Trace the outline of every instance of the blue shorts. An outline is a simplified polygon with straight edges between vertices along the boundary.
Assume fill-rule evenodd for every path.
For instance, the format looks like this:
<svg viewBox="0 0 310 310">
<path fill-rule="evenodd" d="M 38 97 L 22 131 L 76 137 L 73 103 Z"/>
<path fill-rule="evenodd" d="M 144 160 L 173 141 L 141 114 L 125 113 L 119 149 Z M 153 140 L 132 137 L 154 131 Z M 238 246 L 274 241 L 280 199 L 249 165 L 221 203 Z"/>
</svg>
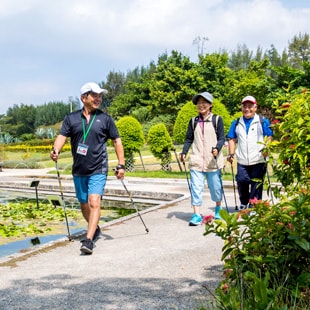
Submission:
<svg viewBox="0 0 310 310">
<path fill-rule="evenodd" d="M 79 202 L 82 203 L 87 203 L 88 201 L 88 195 L 93 194 L 97 194 L 101 196 L 103 195 L 107 177 L 105 174 L 93 174 L 95 175 L 87 176 L 73 176 L 74 185 L 75 185 L 76 196 Z"/>
<path fill-rule="evenodd" d="M 190 169 L 190 174 L 192 197 L 191 196 L 193 206 L 202 206 L 202 198 L 204 189 L 205 179 L 206 178 L 212 201 L 217 202 L 222 200 L 222 186 L 220 172 L 219 170 L 214 172 L 203 172 Z"/>
</svg>

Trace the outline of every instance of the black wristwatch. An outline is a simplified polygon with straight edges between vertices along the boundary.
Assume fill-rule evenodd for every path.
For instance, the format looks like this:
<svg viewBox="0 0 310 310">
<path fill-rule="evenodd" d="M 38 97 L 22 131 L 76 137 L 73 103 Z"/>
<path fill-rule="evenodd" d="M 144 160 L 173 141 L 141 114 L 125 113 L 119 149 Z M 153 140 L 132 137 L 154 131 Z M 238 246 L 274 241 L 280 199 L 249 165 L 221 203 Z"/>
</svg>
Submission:
<svg viewBox="0 0 310 310">
<path fill-rule="evenodd" d="M 125 170 L 125 165 L 119 164 L 116 166 L 116 170 L 120 170 L 121 169 Z"/>
</svg>

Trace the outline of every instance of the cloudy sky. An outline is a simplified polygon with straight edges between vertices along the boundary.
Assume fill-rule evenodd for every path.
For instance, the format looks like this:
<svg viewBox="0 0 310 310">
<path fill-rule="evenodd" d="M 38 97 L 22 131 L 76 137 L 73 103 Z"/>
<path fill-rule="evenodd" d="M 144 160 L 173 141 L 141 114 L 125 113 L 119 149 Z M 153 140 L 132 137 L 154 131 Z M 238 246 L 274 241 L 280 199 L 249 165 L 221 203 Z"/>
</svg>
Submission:
<svg viewBox="0 0 310 310">
<path fill-rule="evenodd" d="M 68 102 L 70 96 L 78 97 L 81 85 L 89 81 L 99 82 L 105 81 L 108 72 L 113 71 L 125 73 L 139 66 L 146 66 L 152 61 L 157 61 L 159 54 L 176 50 L 196 61 L 199 46 L 192 43 L 197 37 L 204 38 L 204 52 L 216 52 L 222 49 L 235 50 L 239 44 L 246 44 L 248 48 L 255 51 L 258 46 L 267 49 L 273 44 L 280 53 L 284 50 L 295 35 L 310 33 L 310 0 L 127 0 L 26 0 L 0 0 L 0 59 L 1 63 L 0 84 L 0 114 L 5 114 L 8 108 L 16 104 L 39 105 L 53 101 Z"/>
</svg>

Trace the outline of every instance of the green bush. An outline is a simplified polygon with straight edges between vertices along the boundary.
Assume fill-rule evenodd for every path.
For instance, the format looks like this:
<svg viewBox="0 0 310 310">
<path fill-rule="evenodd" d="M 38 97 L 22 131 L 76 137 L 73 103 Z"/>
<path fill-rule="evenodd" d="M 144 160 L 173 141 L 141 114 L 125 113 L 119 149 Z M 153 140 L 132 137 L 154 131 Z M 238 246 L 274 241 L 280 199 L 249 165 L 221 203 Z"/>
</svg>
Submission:
<svg viewBox="0 0 310 310">
<path fill-rule="evenodd" d="M 26 158 L 22 160 L 5 160 L 4 162 L 4 166 L 5 168 L 14 169 L 18 168 L 19 169 L 38 169 L 42 168 L 41 164 L 35 159 L 30 158 Z"/>
<path fill-rule="evenodd" d="M 181 108 L 177 115 L 177 117 L 174 125 L 173 134 L 173 138 L 176 143 L 183 144 L 186 136 L 186 134 L 188 127 L 189 122 L 191 118 L 197 115 L 197 110 L 196 105 L 195 105 L 190 101 L 189 101 Z"/>
<path fill-rule="evenodd" d="M 278 179 L 285 188 L 286 192 L 297 187 L 309 188 L 310 168 L 310 92 L 304 90 L 285 98 L 290 100 L 284 102 L 281 100 L 275 101 L 276 115 L 277 119 L 273 120 L 273 129 L 275 133 L 275 140 L 270 146 L 271 154 L 278 154 L 270 158 L 270 162 L 273 164 L 275 173 Z"/>
<path fill-rule="evenodd" d="M 150 149 L 153 155 L 157 158 L 161 160 L 166 159 L 171 160 L 171 149 L 173 145 L 172 140 L 166 128 L 165 124 L 161 123 L 154 125 L 150 128 L 148 135 L 148 143 L 150 147 Z M 169 155 L 168 158 L 166 157 L 168 152 Z"/>
<path fill-rule="evenodd" d="M 173 131 L 173 117 L 170 115 L 159 115 L 155 117 L 143 124 L 142 129 L 143 127 L 143 132 L 146 139 L 147 141 L 147 135 L 149 131 L 152 126 L 160 123 L 164 123 L 169 133 Z"/>
<path fill-rule="evenodd" d="M 214 221 L 210 216 L 203 219 L 206 224 L 205 236 L 213 232 L 225 241 L 222 254 L 225 269 L 224 273 L 225 277 L 217 288 L 216 293 L 219 309 L 308 309 L 310 302 L 310 185 L 309 179 L 310 137 L 310 122 L 309 95 L 307 91 L 297 93 L 287 94 L 285 99 L 290 98 L 289 103 L 280 98 L 275 102 L 278 118 L 273 121 L 273 129 L 275 133 L 274 141 L 266 145 L 270 155 L 270 162 L 274 165 L 275 173 L 284 188 L 272 189 L 278 199 L 276 203 L 272 205 L 267 201 L 252 201 L 254 208 L 245 210 L 238 213 L 229 214 L 224 210 L 219 211 L 223 220 Z"/>
<path fill-rule="evenodd" d="M 224 128 L 225 133 L 227 133 L 231 122 L 232 120 L 232 118 L 229 113 L 227 109 L 224 104 L 221 103 L 218 99 L 214 99 L 212 113 L 216 114 L 222 117 L 223 118 Z"/>
<path fill-rule="evenodd" d="M 294 305 L 299 305 L 294 309 L 301 309 L 310 303 L 310 244 L 309 240 L 310 230 L 310 194 L 302 192 L 292 199 L 284 199 L 279 203 L 272 206 L 267 201 L 252 201 L 254 208 L 235 213 L 229 215 L 225 210 L 220 211 L 223 220 L 212 221 L 205 217 L 206 227 L 205 235 L 214 233 L 225 241 L 222 256 L 224 263 L 224 277 L 216 291 L 218 301 L 228 309 L 289 309 Z"/>
<path fill-rule="evenodd" d="M 122 140 L 123 148 L 124 146 L 125 158 L 126 158 L 130 157 L 134 152 L 138 152 L 145 143 L 144 137 L 141 124 L 133 117 L 131 116 L 126 116 L 121 118 L 116 122 L 116 124 L 118 129 Z"/>
<path fill-rule="evenodd" d="M 176 143 L 183 144 L 185 139 L 188 126 L 189 122 L 191 118 L 198 115 L 196 105 L 193 104 L 192 101 L 189 101 L 181 108 L 178 114 L 174 125 L 173 134 L 173 138 Z M 218 100 L 214 99 L 213 107 L 211 112 L 218 115 L 223 118 L 225 132 L 227 132 L 229 128 L 232 119 L 228 111 L 224 105 Z"/>
</svg>

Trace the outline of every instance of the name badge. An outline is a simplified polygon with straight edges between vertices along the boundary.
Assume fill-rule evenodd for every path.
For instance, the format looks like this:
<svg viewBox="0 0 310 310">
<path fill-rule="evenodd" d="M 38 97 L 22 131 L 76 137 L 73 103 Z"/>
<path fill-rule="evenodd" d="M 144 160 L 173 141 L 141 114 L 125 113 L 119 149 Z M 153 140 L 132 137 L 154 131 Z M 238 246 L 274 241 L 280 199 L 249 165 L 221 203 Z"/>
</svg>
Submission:
<svg viewBox="0 0 310 310">
<path fill-rule="evenodd" d="M 77 150 L 77 154 L 79 154 L 85 156 L 87 155 L 88 147 L 88 145 L 83 144 L 79 143 Z"/>
</svg>

